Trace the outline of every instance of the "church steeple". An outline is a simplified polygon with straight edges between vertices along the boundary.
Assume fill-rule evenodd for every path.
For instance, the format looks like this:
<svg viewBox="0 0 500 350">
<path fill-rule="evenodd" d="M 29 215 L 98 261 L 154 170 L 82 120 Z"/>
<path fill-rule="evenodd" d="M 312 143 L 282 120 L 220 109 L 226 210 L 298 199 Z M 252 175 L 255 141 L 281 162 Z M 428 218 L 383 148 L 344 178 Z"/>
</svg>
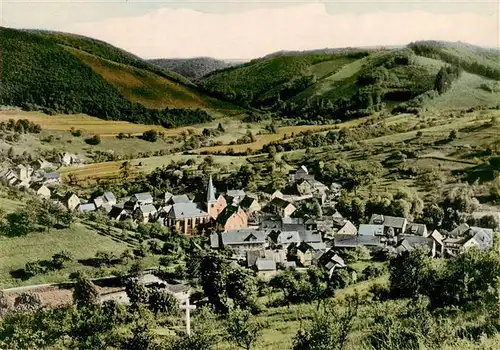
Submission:
<svg viewBox="0 0 500 350">
<path fill-rule="evenodd" d="M 209 183 L 208 181 L 207 199 L 207 204 L 216 202 L 215 190 L 212 179 L 212 177 L 210 174 Z"/>
</svg>

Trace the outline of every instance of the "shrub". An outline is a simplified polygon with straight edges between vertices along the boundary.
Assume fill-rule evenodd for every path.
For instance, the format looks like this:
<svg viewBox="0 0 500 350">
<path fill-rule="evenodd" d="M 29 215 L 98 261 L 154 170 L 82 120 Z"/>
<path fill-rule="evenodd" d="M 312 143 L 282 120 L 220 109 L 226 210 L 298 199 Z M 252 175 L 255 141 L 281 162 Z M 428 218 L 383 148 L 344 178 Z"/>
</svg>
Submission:
<svg viewBox="0 0 500 350">
<path fill-rule="evenodd" d="M 101 139 L 99 135 L 95 135 L 89 138 L 85 139 L 85 142 L 90 145 L 99 145 L 101 143 Z"/>
<path fill-rule="evenodd" d="M 152 129 L 147 131 L 142 134 L 142 139 L 151 142 L 156 142 L 158 138 L 158 132 Z"/>
</svg>

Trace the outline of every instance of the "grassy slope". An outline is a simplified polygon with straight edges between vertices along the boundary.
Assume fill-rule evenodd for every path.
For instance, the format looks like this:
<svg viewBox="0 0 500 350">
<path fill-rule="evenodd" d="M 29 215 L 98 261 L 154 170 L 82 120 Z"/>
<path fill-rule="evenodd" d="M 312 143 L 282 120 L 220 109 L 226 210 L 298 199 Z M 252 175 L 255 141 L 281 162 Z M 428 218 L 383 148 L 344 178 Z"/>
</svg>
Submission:
<svg viewBox="0 0 500 350">
<path fill-rule="evenodd" d="M 23 237 L 8 237 L 0 236 L 0 288 L 10 287 L 18 285 L 59 282 L 68 280 L 69 273 L 81 270 L 88 272 L 93 268 L 79 264 L 76 260 L 94 257 L 97 251 L 110 251 L 119 254 L 128 247 L 126 244 L 114 241 L 108 237 L 102 236 L 78 223 L 67 229 L 59 230 L 53 229 L 49 232 L 33 233 Z M 10 271 L 24 268 L 26 262 L 41 259 L 50 259 L 52 255 L 63 250 L 67 251 L 73 255 L 74 261 L 68 264 L 68 266 L 62 270 L 36 276 L 26 281 L 15 279 L 10 275 Z"/>
<path fill-rule="evenodd" d="M 232 91 L 239 93 L 252 93 L 255 98 L 264 97 L 272 90 L 278 88 L 292 79 L 299 76 L 315 74 L 319 77 L 323 77 L 332 73 L 340 68 L 341 66 L 354 60 L 343 55 L 305 55 L 303 56 L 280 56 L 251 62 L 237 67 L 215 72 L 207 76 L 201 80 L 201 85 L 211 90 L 227 94 Z"/>
<path fill-rule="evenodd" d="M 0 27 L 0 48 L 2 85 L 0 89 L 0 104 L 22 106 L 29 104 L 53 109 L 58 112 L 85 113 L 109 119 L 125 118 L 118 116 L 118 110 L 130 108 L 128 101 L 139 102 L 150 108 L 202 108 L 206 110 L 231 113 L 239 108 L 206 96 L 198 91 L 189 80 L 142 60 L 131 54 L 98 40 L 61 33 L 20 31 Z"/>
<path fill-rule="evenodd" d="M 201 95 L 192 88 L 144 69 L 125 65 L 101 58 L 73 48 L 68 48 L 72 54 L 79 58 L 112 85 L 117 88 L 119 92 L 129 100 L 140 103 L 149 108 L 154 108 L 161 109 L 167 106 L 171 108 L 220 108 L 221 104 L 216 104 L 216 100 Z"/>
</svg>

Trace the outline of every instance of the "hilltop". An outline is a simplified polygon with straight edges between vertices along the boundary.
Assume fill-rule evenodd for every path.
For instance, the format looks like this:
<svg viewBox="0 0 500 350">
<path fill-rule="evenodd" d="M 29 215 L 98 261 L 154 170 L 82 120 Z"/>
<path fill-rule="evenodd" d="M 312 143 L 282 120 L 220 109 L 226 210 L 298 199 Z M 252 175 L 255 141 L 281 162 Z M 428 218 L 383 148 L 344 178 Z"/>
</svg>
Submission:
<svg viewBox="0 0 500 350">
<path fill-rule="evenodd" d="M 466 44 L 429 41 L 412 43 L 405 47 L 358 49 L 328 49 L 298 52 L 277 52 L 240 66 L 214 72 L 201 79 L 199 85 L 215 96 L 253 107 L 269 108 L 283 116 L 301 118 L 313 122 L 319 119 L 342 119 L 366 115 L 382 110 L 417 113 L 429 107 L 443 109 L 457 109 L 451 101 L 460 101 L 460 108 L 473 108 L 479 106 L 497 106 L 499 97 L 500 54 L 498 50 L 486 49 Z M 454 66 L 446 74 L 443 67 Z M 446 84 L 445 90 L 436 87 L 441 84 Z"/>
<path fill-rule="evenodd" d="M 195 57 L 197 58 L 175 59 L 153 59 L 148 61 L 157 66 L 179 74 L 189 79 L 198 79 L 212 72 L 237 65 L 225 61 L 207 57 Z"/>
<path fill-rule="evenodd" d="M 184 124 L 183 119 L 198 122 L 209 120 L 214 113 L 220 111 L 226 112 L 234 110 L 233 106 L 202 94 L 188 79 L 156 66 L 120 49 L 98 40 L 70 34 L 54 32 L 28 31 L 0 28 L 0 39 L 2 43 L 0 47 L 2 85 L 0 89 L 0 104 L 18 106 L 28 110 L 41 110 L 47 113 L 84 113 L 106 119 L 123 120 L 153 124 L 176 125 Z"/>
</svg>

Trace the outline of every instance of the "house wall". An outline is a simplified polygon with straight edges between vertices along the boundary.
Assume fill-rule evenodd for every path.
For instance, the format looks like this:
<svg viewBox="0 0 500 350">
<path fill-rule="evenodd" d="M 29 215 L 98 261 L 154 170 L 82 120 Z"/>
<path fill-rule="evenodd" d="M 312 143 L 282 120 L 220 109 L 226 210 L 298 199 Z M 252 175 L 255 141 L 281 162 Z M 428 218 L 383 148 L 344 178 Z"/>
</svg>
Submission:
<svg viewBox="0 0 500 350">
<path fill-rule="evenodd" d="M 50 198 L 51 194 L 51 190 L 44 186 L 43 186 L 37 192 L 38 195 L 45 198 Z"/>
<path fill-rule="evenodd" d="M 211 218 L 216 219 L 222 211 L 226 208 L 227 204 L 226 200 L 223 196 L 219 196 L 216 201 L 215 203 L 207 203 L 207 211 L 209 214 Z"/>
<path fill-rule="evenodd" d="M 283 217 L 288 217 L 297 209 L 291 204 L 289 205 L 283 209 L 281 211 L 280 215 Z"/>
<path fill-rule="evenodd" d="M 240 209 L 229 218 L 224 226 L 224 230 L 225 232 L 233 230 L 247 228 L 248 226 L 248 216 L 244 211 Z"/>
<path fill-rule="evenodd" d="M 72 210 L 76 209 L 76 208 L 80 203 L 80 201 L 78 197 L 74 195 L 69 198 L 67 203 L 68 209 L 72 211 Z"/>
</svg>

